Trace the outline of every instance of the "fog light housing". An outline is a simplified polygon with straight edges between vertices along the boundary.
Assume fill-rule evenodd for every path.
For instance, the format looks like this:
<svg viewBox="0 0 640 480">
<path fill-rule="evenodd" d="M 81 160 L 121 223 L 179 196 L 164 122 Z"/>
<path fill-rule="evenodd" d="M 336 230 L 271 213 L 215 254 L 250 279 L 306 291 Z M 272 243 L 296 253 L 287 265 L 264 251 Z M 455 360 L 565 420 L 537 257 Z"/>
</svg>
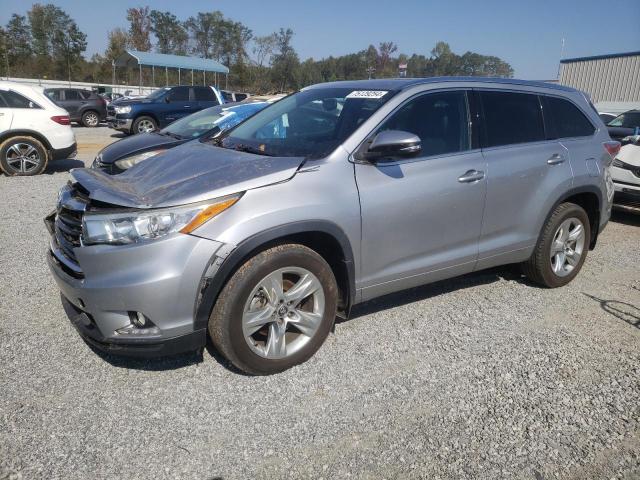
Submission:
<svg viewBox="0 0 640 480">
<path fill-rule="evenodd" d="M 149 336 L 160 335 L 161 331 L 158 327 L 153 324 L 153 322 L 140 312 L 130 311 L 128 313 L 131 324 L 116 330 L 116 333 L 121 335 L 136 336 Z"/>
</svg>

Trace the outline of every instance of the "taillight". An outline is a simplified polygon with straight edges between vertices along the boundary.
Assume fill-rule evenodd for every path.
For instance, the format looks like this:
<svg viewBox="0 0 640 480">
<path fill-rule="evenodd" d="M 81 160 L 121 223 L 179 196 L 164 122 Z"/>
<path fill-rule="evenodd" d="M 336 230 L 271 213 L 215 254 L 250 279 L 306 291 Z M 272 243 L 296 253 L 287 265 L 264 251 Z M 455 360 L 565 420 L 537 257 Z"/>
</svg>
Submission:
<svg viewBox="0 0 640 480">
<path fill-rule="evenodd" d="M 52 120 L 57 123 L 63 125 L 70 125 L 70 120 L 69 116 L 64 115 L 61 115 L 57 116 L 52 116 L 51 119 Z"/>
<path fill-rule="evenodd" d="M 613 159 L 619 152 L 621 147 L 621 143 L 617 141 L 605 141 L 607 142 L 603 142 L 603 146 L 608 153 Z"/>
</svg>

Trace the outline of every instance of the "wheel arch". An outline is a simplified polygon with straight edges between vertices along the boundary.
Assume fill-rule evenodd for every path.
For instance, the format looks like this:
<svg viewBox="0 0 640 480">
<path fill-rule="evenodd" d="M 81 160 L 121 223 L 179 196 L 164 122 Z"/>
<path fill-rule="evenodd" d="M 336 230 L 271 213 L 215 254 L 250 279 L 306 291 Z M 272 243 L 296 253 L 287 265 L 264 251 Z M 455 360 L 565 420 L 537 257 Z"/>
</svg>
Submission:
<svg viewBox="0 0 640 480">
<path fill-rule="evenodd" d="M 584 186 L 571 189 L 566 192 L 555 202 L 545 218 L 543 225 L 544 226 L 557 207 L 562 203 L 570 202 L 578 205 L 584 209 L 588 216 L 591 230 L 589 242 L 589 249 L 593 250 L 596 244 L 599 233 L 599 228 L 601 215 L 602 193 L 598 187 L 592 186 Z"/>
<path fill-rule="evenodd" d="M 16 130 L 10 130 L 1 134 L 0 135 L 0 144 L 7 140 L 13 137 L 20 136 L 28 136 L 32 137 L 40 142 L 44 146 L 47 151 L 47 155 L 49 156 L 52 149 L 51 145 L 44 135 L 36 131 L 27 129 L 20 129 Z"/>
<path fill-rule="evenodd" d="M 340 316 L 348 317 L 351 307 L 355 301 L 355 270 L 353 252 L 349 239 L 342 229 L 332 222 L 321 220 L 311 220 L 291 223 L 271 228 L 256 234 L 244 240 L 231 251 L 211 277 L 203 276 L 198 299 L 195 306 L 194 329 L 206 328 L 212 310 L 223 287 L 239 267 L 248 259 L 260 252 L 277 244 L 290 242 L 304 245 L 320 254 L 330 266 L 336 278 L 340 296 L 338 303 Z M 210 264 L 219 258 L 215 255 Z"/>
</svg>

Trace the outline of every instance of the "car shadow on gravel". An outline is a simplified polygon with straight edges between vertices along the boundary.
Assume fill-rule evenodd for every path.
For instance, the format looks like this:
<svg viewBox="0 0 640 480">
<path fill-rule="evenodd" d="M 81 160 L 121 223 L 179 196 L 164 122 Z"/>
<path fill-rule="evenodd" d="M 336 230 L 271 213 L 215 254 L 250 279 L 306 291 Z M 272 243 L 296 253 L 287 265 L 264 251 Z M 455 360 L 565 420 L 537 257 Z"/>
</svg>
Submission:
<svg viewBox="0 0 640 480">
<path fill-rule="evenodd" d="M 635 214 L 619 210 L 613 209 L 611 216 L 611 221 L 618 223 L 620 223 L 631 226 L 636 226 L 640 227 L 640 214 Z"/>
<path fill-rule="evenodd" d="M 630 303 L 616 300 L 602 299 L 592 295 L 582 292 L 587 297 L 593 300 L 599 304 L 602 310 L 614 316 L 635 327 L 640 329 L 640 308 Z M 632 289 L 640 291 L 640 289 L 634 286 L 631 286 Z"/>
<path fill-rule="evenodd" d="M 391 308 L 398 307 L 446 294 L 455 291 L 482 285 L 490 284 L 501 280 L 512 281 L 531 286 L 536 286 L 527 280 L 521 271 L 519 265 L 506 265 L 469 274 L 397 292 L 354 306 L 348 320 L 337 318 L 336 323 L 340 323 Z"/>
<path fill-rule="evenodd" d="M 49 163 L 46 168 L 43 174 L 53 174 L 63 172 L 67 172 L 74 168 L 84 168 L 85 166 L 84 162 L 80 160 L 76 159 L 65 159 L 61 160 L 56 160 Z"/>
<path fill-rule="evenodd" d="M 171 356 L 146 359 L 121 356 L 106 353 L 85 342 L 86 345 L 97 355 L 105 361 L 115 367 L 147 371 L 164 371 L 173 370 L 190 366 L 203 362 L 202 350 Z"/>
</svg>

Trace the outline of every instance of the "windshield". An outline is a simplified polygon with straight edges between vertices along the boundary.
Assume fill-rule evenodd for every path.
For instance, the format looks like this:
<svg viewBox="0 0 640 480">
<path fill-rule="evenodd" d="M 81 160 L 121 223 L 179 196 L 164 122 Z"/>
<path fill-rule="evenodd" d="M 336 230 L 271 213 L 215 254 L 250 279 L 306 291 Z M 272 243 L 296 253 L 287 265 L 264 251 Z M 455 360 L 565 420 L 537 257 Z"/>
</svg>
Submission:
<svg viewBox="0 0 640 480">
<path fill-rule="evenodd" d="M 608 126 L 618 127 L 633 128 L 640 126 L 640 111 L 632 111 L 621 114 L 617 117 L 608 123 Z"/>
<path fill-rule="evenodd" d="M 234 129 L 220 142 L 223 147 L 250 151 L 273 156 L 299 156 L 318 158 L 328 155 L 345 140 L 366 120 L 396 92 L 390 91 L 358 90 L 353 88 L 328 87 L 305 90 L 285 98 L 258 113 Z"/>
<path fill-rule="evenodd" d="M 163 96 L 169 89 L 169 88 L 164 87 L 166 88 L 161 88 L 154 91 L 145 98 L 147 98 L 152 100 L 156 100 Z"/>
<path fill-rule="evenodd" d="M 218 131 L 225 131 L 236 125 L 251 115 L 267 106 L 267 103 L 262 102 L 230 107 L 220 106 L 212 107 L 190 115 L 174 122 L 160 132 L 168 133 L 181 138 L 197 138 L 217 127 Z"/>
</svg>

